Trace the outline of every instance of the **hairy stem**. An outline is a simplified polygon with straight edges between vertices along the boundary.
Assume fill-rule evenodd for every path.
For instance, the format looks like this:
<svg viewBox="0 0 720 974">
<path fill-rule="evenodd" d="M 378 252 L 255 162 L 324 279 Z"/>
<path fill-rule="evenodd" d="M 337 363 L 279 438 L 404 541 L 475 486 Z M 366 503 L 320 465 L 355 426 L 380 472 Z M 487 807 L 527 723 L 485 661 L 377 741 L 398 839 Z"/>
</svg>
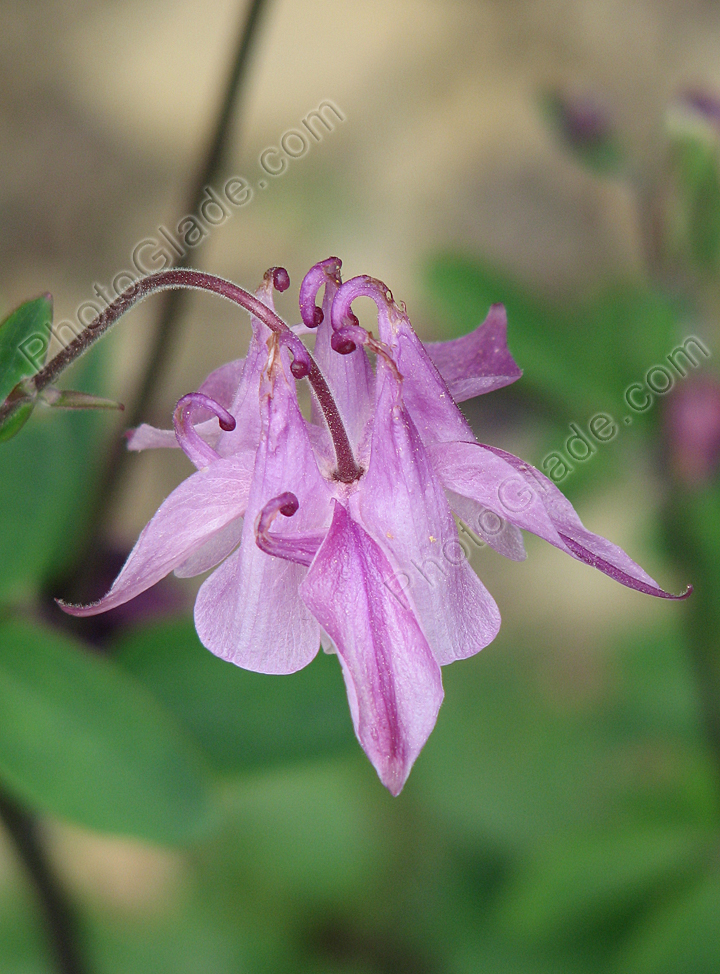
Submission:
<svg viewBox="0 0 720 974">
<path fill-rule="evenodd" d="M 56 379 L 65 368 L 79 357 L 110 329 L 117 320 L 133 306 L 155 292 L 171 289 L 189 289 L 210 291 L 238 305 L 267 325 L 293 353 L 294 359 L 293 367 L 298 366 L 298 377 L 307 377 L 313 387 L 326 420 L 336 452 L 338 480 L 349 483 L 359 478 L 363 471 L 356 464 L 346 431 L 334 400 L 324 377 L 306 347 L 279 316 L 248 291 L 225 279 L 197 270 L 177 268 L 158 272 L 142 279 L 125 291 L 88 325 L 86 329 L 42 369 L 32 380 L 36 392 L 41 391 Z"/>
<path fill-rule="evenodd" d="M 8 833 L 32 883 L 40 905 L 50 947 L 54 956 L 56 970 L 61 974 L 87 974 L 88 970 L 81 957 L 77 943 L 76 918 L 45 856 L 38 834 L 34 818 L 22 809 L 11 799 L 0 791 L 0 818 Z"/>
</svg>

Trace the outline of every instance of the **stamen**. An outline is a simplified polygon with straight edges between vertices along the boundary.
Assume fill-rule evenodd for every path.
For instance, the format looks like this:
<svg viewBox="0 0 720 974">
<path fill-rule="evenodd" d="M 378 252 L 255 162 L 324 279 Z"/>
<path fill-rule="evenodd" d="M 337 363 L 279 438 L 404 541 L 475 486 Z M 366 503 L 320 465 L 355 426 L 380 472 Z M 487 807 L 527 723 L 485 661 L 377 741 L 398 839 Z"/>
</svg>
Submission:
<svg viewBox="0 0 720 974">
<path fill-rule="evenodd" d="M 258 517 L 255 530 L 257 546 L 268 555 L 285 559 L 309 567 L 324 538 L 322 534 L 286 537 L 270 535 L 269 530 L 278 513 L 290 518 L 299 510 L 299 501 L 293 492 L 284 492 L 267 503 Z"/>
<path fill-rule="evenodd" d="M 371 297 L 377 307 L 381 334 L 383 321 L 389 322 L 391 313 L 405 314 L 404 305 L 402 311 L 396 306 L 391 290 L 382 282 L 368 276 L 358 276 L 348 281 L 339 288 L 334 299 L 331 312 L 333 335 L 331 342 L 332 348 L 342 354 L 347 354 L 353 350 L 349 345 L 362 344 L 383 358 L 399 381 L 402 377 L 393 358 L 391 347 L 384 342 L 374 338 L 370 332 L 360 326 L 357 318 L 351 309 L 352 301 L 361 296 Z"/>
<path fill-rule="evenodd" d="M 273 284 L 275 289 L 279 292 L 284 292 L 290 287 L 290 278 L 286 269 L 282 267 L 276 267 L 272 269 L 273 275 Z"/>
<path fill-rule="evenodd" d="M 342 282 L 340 274 L 342 263 L 339 258 L 331 257 L 313 266 L 305 276 L 300 288 L 299 302 L 302 319 L 306 326 L 310 328 L 316 328 L 323 320 L 324 316 L 321 308 L 315 305 L 317 294 L 322 287 L 329 284 L 339 288 Z"/>
<path fill-rule="evenodd" d="M 177 403 L 173 417 L 173 423 L 178 444 L 192 462 L 199 468 L 207 466 L 212 462 L 220 458 L 219 454 L 202 439 L 193 426 L 191 418 L 193 411 L 198 408 L 203 408 L 215 414 L 222 430 L 229 432 L 235 429 L 236 423 L 235 418 L 220 404 L 215 400 L 201 393 L 191 393 L 182 397 Z"/>
<path fill-rule="evenodd" d="M 399 311 L 394 301 L 392 293 L 383 282 L 366 275 L 362 275 L 351 279 L 339 288 L 334 300 L 332 308 L 332 325 L 334 330 L 338 330 L 349 323 L 358 323 L 351 309 L 351 303 L 360 296 L 368 296 L 375 302 L 379 313 L 387 314 L 393 310 Z"/>
<path fill-rule="evenodd" d="M 84 352 L 126 312 L 135 304 L 157 291 L 178 288 L 198 289 L 213 292 L 240 306 L 266 324 L 293 353 L 295 367 L 292 374 L 297 378 L 307 377 L 315 392 L 333 441 L 337 460 L 336 478 L 348 484 L 360 478 L 363 472 L 356 462 L 336 404 L 318 366 L 300 339 L 275 312 L 256 297 L 231 282 L 204 272 L 182 268 L 173 268 L 155 273 L 141 279 L 126 290 L 90 323 L 85 330 L 46 365 L 33 379 L 35 392 L 39 392 L 51 383 L 59 373 Z M 324 277 L 324 283 L 338 286 L 340 261 L 334 257 L 316 266 Z M 0 422 L 15 408 L 7 402 L 0 404 Z M 310 320 L 314 320 L 314 312 L 310 311 Z"/>
</svg>

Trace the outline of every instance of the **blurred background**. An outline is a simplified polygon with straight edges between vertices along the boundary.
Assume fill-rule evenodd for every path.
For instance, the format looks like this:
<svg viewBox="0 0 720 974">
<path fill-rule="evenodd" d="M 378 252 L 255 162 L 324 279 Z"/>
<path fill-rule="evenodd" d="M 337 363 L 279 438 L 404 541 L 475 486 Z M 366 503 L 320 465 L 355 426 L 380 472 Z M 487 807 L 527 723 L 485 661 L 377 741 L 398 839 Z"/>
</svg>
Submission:
<svg viewBox="0 0 720 974">
<path fill-rule="evenodd" d="M 297 286 L 313 262 L 341 256 L 345 277 L 368 273 L 387 282 L 424 339 L 449 339 L 477 326 L 495 300 L 507 304 L 510 347 L 525 375 L 516 385 L 463 405 L 480 440 L 516 452 L 557 479 L 588 527 L 620 544 L 668 590 L 696 589 L 687 604 L 642 597 L 529 537 L 527 562 L 513 563 L 477 545 L 472 560 L 504 616 L 500 636 L 481 655 L 443 670 L 446 697 L 437 725 L 398 800 L 387 795 L 355 740 L 336 659 L 322 655 L 305 671 L 283 679 L 238 671 L 201 649 L 190 620 L 197 581 L 170 579 L 122 612 L 70 629 L 51 598 L 102 595 L 149 517 L 191 468 L 180 451 L 147 451 L 113 467 L 112 495 L 97 497 L 128 417 L 37 410 L 20 436 L 0 448 L 0 727 L 0 786 L 30 829 L 72 913 L 85 970 L 102 974 L 229 974 L 237 972 L 572 974 L 713 974 L 720 969 L 720 379 L 717 360 L 720 253 L 720 8 L 710 0 L 364 0 L 265 0 L 214 187 L 234 176 L 247 180 L 253 195 L 194 249 L 189 262 L 253 290 L 269 265 L 287 266 L 293 284 L 276 302 L 285 319 L 297 322 Z M 56 322 L 77 323 L 79 309 L 128 270 L 136 244 L 178 226 L 212 135 L 248 8 L 234 0 L 3 0 L 0 9 L 0 317 L 35 293 L 53 293 Z M 245 355 L 250 324 L 228 304 L 194 294 L 183 305 L 143 418 L 169 427 L 174 403 L 220 364 Z M 56 971 L 39 898 L 9 830 L 0 831 L 0 973 Z M 64 384 L 132 404 L 141 386 L 162 300 L 153 298 L 133 312 L 64 379 Z M 617 433 L 601 442 L 587 429 L 598 412 L 608 416 Z M 566 443 L 580 429 L 589 451 L 578 460 Z M 325 103 L 317 140 L 302 122 Z"/>
</svg>

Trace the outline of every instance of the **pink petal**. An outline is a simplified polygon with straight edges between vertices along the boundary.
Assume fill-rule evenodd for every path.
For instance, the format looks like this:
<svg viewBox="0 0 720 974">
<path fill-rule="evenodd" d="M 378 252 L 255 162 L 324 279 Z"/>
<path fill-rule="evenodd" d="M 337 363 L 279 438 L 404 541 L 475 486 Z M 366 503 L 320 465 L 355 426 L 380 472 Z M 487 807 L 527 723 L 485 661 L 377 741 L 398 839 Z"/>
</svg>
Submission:
<svg viewBox="0 0 720 974">
<path fill-rule="evenodd" d="M 331 322 L 331 304 L 337 288 L 333 282 L 327 282 L 323 304 L 323 320 L 318 327 L 314 355 L 316 361 L 328 384 L 339 410 L 352 447 L 357 457 L 365 429 L 371 417 L 374 398 L 374 385 L 375 377 L 364 349 L 360 348 L 348 355 L 342 355 L 331 348 L 332 327 Z M 317 402 L 313 398 L 313 422 L 324 425 L 322 414 Z"/>
<path fill-rule="evenodd" d="M 216 401 L 226 408 L 230 407 L 235 396 L 241 380 L 245 364 L 245 359 L 240 358 L 222 365 L 209 374 L 197 391 Z"/>
<path fill-rule="evenodd" d="M 509 521 L 474 500 L 446 490 L 446 495 L 452 511 L 472 531 L 501 555 L 515 561 L 523 561 L 527 557 L 521 530 Z"/>
<path fill-rule="evenodd" d="M 460 543 L 457 530 L 449 505 L 415 426 L 403 404 L 399 382 L 380 358 L 378 364 L 378 393 L 369 469 L 360 482 L 360 511 L 363 522 L 386 551 L 390 552 L 398 568 L 393 584 L 393 591 L 402 590 L 414 605 L 422 628 L 438 662 L 442 665 L 476 654 L 496 637 L 500 624 L 500 614 L 493 599 L 467 561 L 467 552 Z"/>
<path fill-rule="evenodd" d="M 443 696 L 440 669 L 407 601 L 391 593 L 387 583 L 392 578 L 393 569 L 378 545 L 347 513 L 336 501 L 333 520 L 326 538 L 301 587 L 302 598 L 334 643 L 341 661 L 356 735 L 383 782 L 393 795 L 399 794 L 418 755 L 434 726 Z"/>
<path fill-rule="evenodd" d="M 243 530 L 241 547 L 205 581 L 200 590 L 195 605 L 195 623 L 201 641 L 213 653 L 249 670 L 267 673 L 291 673 L 307 665 L 317 653 L 320 643 L 320 631 L 317 623 L 298 595 L 298 586 L 307 573 L 307 567 L 265 553 L 257 546 L 255 536 L 256 522 L 265 505 L 280 494 L 291 490 L 301 505 L 292 518 L 277 517 L 272 526 L 272 533 L 292 540 L 293 534 L 305 535 L 324 531 L 330 519 L 330 493 L 317 468 L 297 402 L 294 382 L 289 383 L 283 367 L 276 362 L 268 384 L 273 390 L 264 392 L 262 406 L 264 427 L 258 451 Z"/>
<path fill-rule="evenodd" d="M 147 449 L 164 448 L 179 448 L 174 429 L 165 430 L 153 427 L 147 424 L 141 424 L 138 428 L 126 431 L 128 451 L 142 451 Z M 218 425 L 216 419 L 214 423 L 208 422 L 208 432 L 212 425 L 217 433 Z"/>
<path fill-rule="evenodd" d="M 212 372 L 197 390 L 207 395 L 225 407 L 229 407 L 238 388 L 244 367 L 245 359 L 240 359 L 224 364 Z M 156 448 L 179 448 L 174 429 L 165 430 L 153 427 L 147 424 L 141 424 L 137 429 L 127 431 L 127 448 L 132 451 L 139 451 Z M 195 417 L 195 428 L 198 433 L 209 445 L 214 446 L 220 434 L 216 417 L 208 411 L 197 410 Z"/>
<path fill-rule="evenodd" d="M 259 396 L 261 376 L 268 362 L 268 340 L 271 334 L 270 329 L 257 318 L 251 316 L 252 335 L 239 383 L 228 409 L 237 422 L 236 429 L 228 432 L 223 431 L 213 445 L 221 456 L 228 456 L 237 451 L 252 447 L 257 447 L 261 433 L 261 422 Z M 272 282 L 268 280 L 263 282 L 255 293 L 256 298 L 274 311 Z"/>
<path fill-rule="evenodd" d="M 443 444 L 431 449 L 440 479 L 449 490 L 473 499 L 521 528 L 531 531 L 572 556 L 591 565 L 630 588 L 663 598 L 681 598 L 687 595 L 675 596 L 662 590 L 653 579 L 620 548 L 604 538 L 588 531 L 583 525 L 571 504 L 551 481 L 536 469 L 515 456 L 497 448 L 463 442 Z"/>
<path fill-rule="evenodd" d="M 453 399 L 458 403 L 505 386 L 519 379 L 522 374 L 507 347 L 507 319 L 504 305 L 494 304 L 490 309 L 485 321 L 472 332 L 459 338 L 443 342 L 424 343 L 425 347 L 448 387 Z"/>
<path fill-rule="evenodd" d="M 175 575 L 182 578 L 193 577 L 208 571 L 216 566 L 227 557 L 240 542 L 243 528 L 243 521 L 241 517 L 231 522 L 213 536 L 206 542 L 185 561 L 174 570 Z"/>
<path fill-rule="evenodd" d="M 183 563 L 226 525 L 244 514 L 249 492 L 255 454 L 247 451 L 230 458 L 219 460 L 185 480 L 163 503 L 150 522 L 146 525 L 118 577 L 105 597 L 89 606 L 72 606 L 61 604 L 63 610 L 74 616 L 91 616 L 121 605 L 147 589 Z"/>
<path fill-rule="evenodd" d="M 415 333 L 406 317 L 397 312 L 380 306 L 378 316 L 380 337 L 392 350 L 399 370 L 403 377 L 403 400 L 426 446 L 436 443 L 462 441 L 475 442 L 475 437 L 469 425 L 453 400 L 447 385 L 422 343 Z"/>
</svg>

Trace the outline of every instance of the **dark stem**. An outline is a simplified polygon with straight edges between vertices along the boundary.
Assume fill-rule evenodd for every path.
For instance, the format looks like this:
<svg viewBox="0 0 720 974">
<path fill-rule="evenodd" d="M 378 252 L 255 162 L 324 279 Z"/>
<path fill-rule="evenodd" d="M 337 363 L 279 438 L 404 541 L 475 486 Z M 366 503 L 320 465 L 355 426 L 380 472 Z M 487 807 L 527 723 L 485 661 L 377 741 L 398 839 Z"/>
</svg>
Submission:
<svg viewBox="0 0 720 974">
<path fill-rule="evenodd" d="M 40 392 L 57 378 L 65 368 L 101 338 L 120 317 L 133 306 L 155 292 L 170 289 L 192 289 L 209 291 L 223 297 L 240 306 L 268 326 L 292 352 L 300 377 L 308 377 L 324 414 L 335 448 L 337 463 L 336 479 L 349 484 L 361 476 L 362 470 L 356 464 L 346 431 L 334 400 L 324 377 L 306 347 L 279 316 L 248 291 L 225 279 L 196 270 L 177 268 L 158 272 L 142 279 L 125 291 L 88 325 L 85 330 L 34 376 L 32 382 L 36 392 Z M 0 407 L 0 421 L 2 420 L 4 407 Z"/>
<path fill-rule="evenodd" d="M 41 907 L 49 942 L 54 955 L 56 970 L 62 974 L 87 974 L 88 969 L 81 958 L 77 944 L 76 918 L 46 859 L 37 832 L 35 820 L 12 800 L 0 791 L 0 817 L 31 880 Z"/>
<path fill-rule="evenodd" d="M 236 109 L 257 36 L 265 0 L 251 0 L 241 27 L 234 61 L 226 85 L 213 132 L 209 141 L 205 158 L 188 192 L 183 213 L 196 213 L 202 201 L 204 188 L 214 182 L 223 165 L 225 148 L 231 125 L 236 116 Z M 145 420 L 154 392 L 172 354 L 185 295 L 182 291 L 172 290 L 165 295 L 158 317 L 139 388 L 131 408 L 125 415 L 125 423 L 129 429 Z M 129 457 L 123 437 L 116 437 L 109 448 L 109 453 L 98 483 L 94 503 L 86 521 L 86 536 L 90 545 L 94 544 L 102 533 L 116 494 L 122 482 L 124 469 Z M 186 266 L 189 258 L 187 254 L 177 262 L 179 267 Z"/>
<path fill-rule="evenodd" d="M 214 132 L 209 144 L 206 158 L 188 195 L 183 213 L 196 213 L 202 201 L 204 189 L 213 182 L 222 166 L 225 145 L 259 23 L 261 10 L 266 0 L 252 0 L 240 33 L 236 56 L 227 84 Z M 173 349 L 173 333 L 177 326 L 182 305 L 186 296 L 182 291 L 171 291 L 166 295 L 159 314 L 152 345 L 145 368 L 143 379 L 131 411 L 127 418 L 127 425 L 132 428 L 144 419 L 158 382 L 158 377 L 162 374 Z M 117 481 L 120 469 L 124 464 L 128 452 L 123 449 L 114 453 L 106 478 L 110 484 Z M 176 262 L 177 267 L 186 267 L 189 262 L 189 252 Z"/>
</svg>

